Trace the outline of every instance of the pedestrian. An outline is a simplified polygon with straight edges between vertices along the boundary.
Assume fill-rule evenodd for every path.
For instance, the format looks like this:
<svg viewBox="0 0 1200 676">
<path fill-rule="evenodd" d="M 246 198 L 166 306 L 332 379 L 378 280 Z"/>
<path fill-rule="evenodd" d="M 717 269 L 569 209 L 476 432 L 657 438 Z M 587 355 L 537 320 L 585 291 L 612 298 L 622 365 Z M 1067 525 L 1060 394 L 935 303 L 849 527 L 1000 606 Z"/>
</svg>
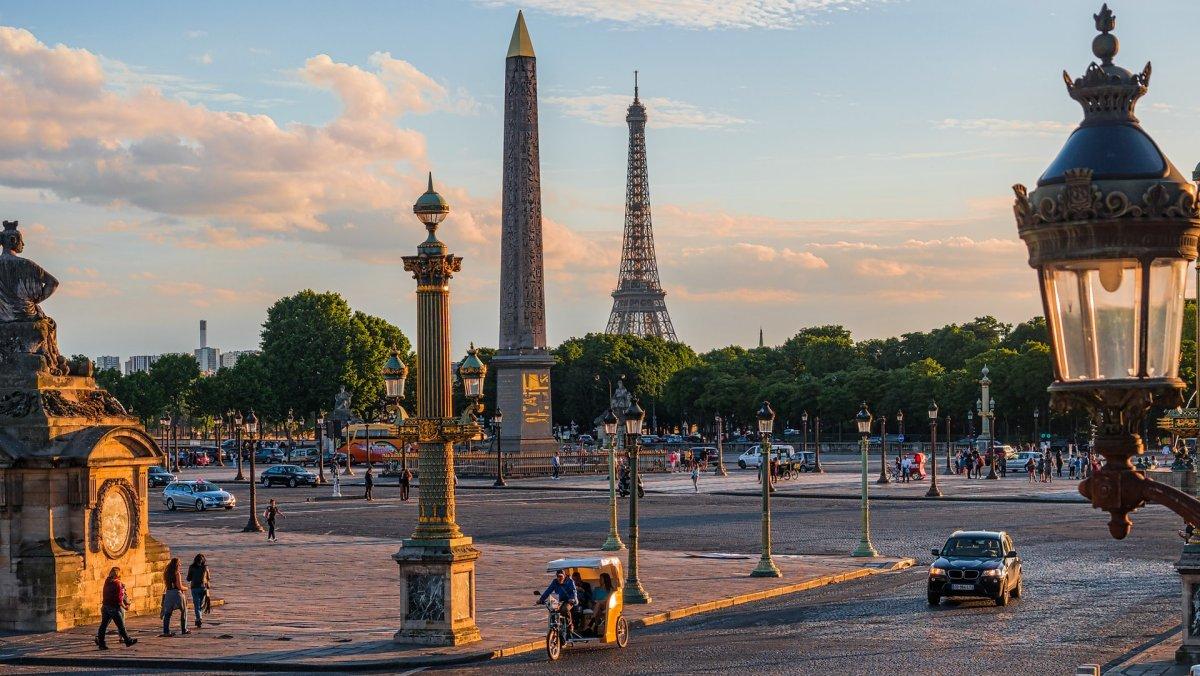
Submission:
<svg viewBox="0 0 1200 676">
<path fill-rule="evenodd" d="M 202 613 L 210 608 L 209 592 L 210 578 L 205 556 L 201 554 L 197 554 L 189 568 L 186 579 L 190 587 L 196 627 L 203 628 Z"/>
<path fill-rule="evenodd" d="M 1054 454 L 1054 460 L 1056 468 L 1056 472 L 1059 478 L 1063 477 L 1062 476 L 1062 470 L 1064 462 L 1061 449 L 1055 449 Z"/>
<path fill-rule="evenodd" d="M 278 507 L 275 499 L 271 499 L 268 507 L 264 512 L 264 517 L 268 524 L 268 541 L 277 541 L 275 529 L 277 517 L 283 515 L 282 511 Z"/>
<path fill-rule="evenodd" d="M 1045 482 L 1052 483 L 1054 472 L 1054 460 L 1048 449 L 1045 453 L 1046 467 L 1044 478 Z"/>
<path fill-rule="evenodd" d="M 373 501 L 372 493 L 374 481 L 373 467 L 369 464 L 367 470 L 364 476 L 364 480 L 365 490 L 364 499 L 368 501 Z"/>
<path fill-rule="evenodd" d="M 558 479 L 560 474 L 560 460 L 559 451 L 556 450 L 551 460 L 552 479 Z"/>
<path fill-rule="evenodd" d="M 699 463 L 694 461 L 691 468 L 691 478 L 694 488 L 694 492 L 697 493 L 699 492 L 698 485 L 700 473 Z"/>
<path fill-rule="evenodd" d="M 900 462 L 900 472 L 901 482 L 906 483 L 910 481 L 911 475 L 911 461 L 907 453 L 905 454 Z"/>
<path fill-rule="evenodd" d="M 190 633 L 187 627 L 187 604 L 183 594 L 183 582 L 180 572 L 180 563 L 178 558 L 171 558 L 164 572 L 165 590 L 163 595 L 161 615 L 163 623 L 162 637 L 170 637 L 175 635 L 170 630 L 170 621 L 175 610 L 180 611 L 180 633 L 185 635 Z"/>
<path fill-rule="evenodd" d="M 110 622 L 115 624 L 121 641 L 127 646 L 131 646 L 137 643 L 137 639 L 131 638 L 127 632 L 124 620 L 126 611 L 130 604 L 125 586 L 120 579 L 120 567 L 111 567 L 103 587 L 102 594 L 101 621 L 95 641 L 99 650 L 107 650 L 106 637 L 107 629 Z"/>
<path fill-rule="evenodd" d="M 406 467 L 404 467 L 400 473 L 400 497 L 402 501 L 408 501 L 412 476 L 411 470 Z"/>
<path fill-rule="evenodd" d="M 1036 479 L 1035 470 L 1036 466 L 1034 458 L 1031 456 L 1027 458 L 1024 468 L 1027 474 L 1029 484 L 1030 483 L 1034 483 Z"/>
</svg>

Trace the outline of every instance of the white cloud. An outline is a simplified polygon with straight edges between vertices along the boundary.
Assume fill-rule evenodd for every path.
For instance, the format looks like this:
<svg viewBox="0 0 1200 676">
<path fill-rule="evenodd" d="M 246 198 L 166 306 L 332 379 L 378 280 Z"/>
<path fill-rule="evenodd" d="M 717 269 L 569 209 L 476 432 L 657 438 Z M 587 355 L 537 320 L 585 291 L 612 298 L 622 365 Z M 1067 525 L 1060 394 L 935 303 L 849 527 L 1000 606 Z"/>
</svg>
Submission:
<svg viewBox="0 0 1200 676">
<path fill-rule="evenodd" d="M 488 6 L 510 6 L 543 11 L 551 14 L 640 26 L 649 25 L 670 25 L 693 29 L 787 29 L 812 23 L 814 17 L 836 10 L 848 10 L 882 3 L 887 0 L 476 0 L 481 4 Z"/>
<path fill-rule="evenodd" d="M 202 65 L 211 65 L 213 62 L 213 58 L 211 52 L 204 52 L 204 53 L 191 57 L 192 61 Z"/>
<path fill-rule="evenodd" d="M 207 31 L 201 30 L 187 30 L 184 35 L 188 39 L 197 39 L 205 37 L 208 35 Z"/>
<path fill-rule="evenodd" d="M 976 118 L 968 119 L 946 118 L 935 123 L 936 128 L 944 130 L 957 130 L 991 136 L 1026 135 L 1058 135 L 1071 131 L 1075 125 L 1055 121 L 1037 120 L 1021 120 L 990 118 Z"/>
<path fill-rule="evenodd" d="M 641 99 L 647 110 L 647 125 L 652 128 L 716 129 L 745 124 L 746 120 L 729 115 L 701 108 L 693 104 L 664 97 L 649 97 Z M 625 116 L 633 98 L 622 94 L 602 94 L 564 97 L 544 97 L 544 102 L 562 109 L 565 115 L 596 125 L 621 127 L 626 125 Z"/>
</svg>

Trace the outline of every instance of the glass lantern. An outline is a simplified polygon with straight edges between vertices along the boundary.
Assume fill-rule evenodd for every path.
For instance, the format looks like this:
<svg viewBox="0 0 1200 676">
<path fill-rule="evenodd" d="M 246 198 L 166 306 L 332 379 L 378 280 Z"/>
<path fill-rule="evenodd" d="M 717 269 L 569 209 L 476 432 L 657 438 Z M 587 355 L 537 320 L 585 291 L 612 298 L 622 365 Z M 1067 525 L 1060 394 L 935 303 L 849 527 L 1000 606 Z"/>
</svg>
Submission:
<svg viewBox="0 0 1200 676">
<path fill-rule="evenodd" d="M 928 417 L 931 422 L 936 422 L 938 415 L 938 407 L 935 400 L 930 402 L 927 412 Z"/>
<path fill-rule="evenodd" d="M 764 401 L 761 406 L 756 415 L 757 419 L 759 433 L 764 437 L 770 435 L 773 429 L 773 424 L 775 417 L 775 413 L 768 402 Z"/>
<path fill-rule="evenodd" d="M 606 436 L 610 438 L 615 434 L 618 420 L 612 410 L 608 408 L 603 418 L 603 426 Z"/>
<path fill-rule="evenodd" d="M 626 433 L 629 435 L 640 436 L 642 432 L 645 412 L 635 398 L 629 407 L 626 411 L 625 418 Z"/>
<path fill-rule="evenodd" d="M 386 396 L 393 399 L 400 399 L 404 396 L 406 380 L 408 373 L 408 367 L 400 357 L 398 350 L 393 349 L 384 364 L 382 372 L 386 390 Z"/>
<path fill-rule="evenodd" d="M 478 401 L 483 395 L 483 385 L 487 370 L 486 365 L 478 358 L 476 349 L 471 342 L 466 358 L 459 364 L 458 374 L 463 385 L 464 395 L 469 399 Z"/>
<path fill-rule="evenodd" d="M 873 420 L 865 402 L 863 402 L 855 420 L 859 433 L 865 436 L 870 433 Z"/>
</svg>

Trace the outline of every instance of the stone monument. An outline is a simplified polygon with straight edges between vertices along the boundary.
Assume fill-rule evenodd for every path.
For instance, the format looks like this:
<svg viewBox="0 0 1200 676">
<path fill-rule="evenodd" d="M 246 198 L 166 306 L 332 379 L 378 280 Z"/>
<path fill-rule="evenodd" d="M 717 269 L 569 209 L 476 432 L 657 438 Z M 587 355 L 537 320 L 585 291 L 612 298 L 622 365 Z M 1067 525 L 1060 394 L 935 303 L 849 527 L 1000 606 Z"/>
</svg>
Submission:
<svg viewBox="0 0 1200 676">
<path fill-rule="evenodd" d="M 500 324 L 498 352 L 489 363 L 497 376 L 497 406 L 507 414 L 501 433 L 502 446 L 511 452 L 552 451 L 557 447 L 551 432 L 550 367 L 555 363 L 546 346 L 536 67 L 536 59 L 523 15 L 519 11 L 506 59 L 503 158 Z"/>
<path fill-rule="evenodd" d="M 0 630 L 53 631 L 98 622 L 103 581 L 112 566 L 120 567 L 132 601 L 129 615 L 157 613 L 163 588 L 162 572 L 169 558 L 169 550 L 150 535 L 148 525 L 148 466 L 162 463 L 163 453 L 114 396 L 95 385 L 90 362 L 69 363 L 58 351 L 55 322 L 38 306 L 55 291 L 58 281 L 35 263 L 19 256 L 25 246 L 17 222 L 5 222 L 0 237 L 0 520 Z"/>
</svg>

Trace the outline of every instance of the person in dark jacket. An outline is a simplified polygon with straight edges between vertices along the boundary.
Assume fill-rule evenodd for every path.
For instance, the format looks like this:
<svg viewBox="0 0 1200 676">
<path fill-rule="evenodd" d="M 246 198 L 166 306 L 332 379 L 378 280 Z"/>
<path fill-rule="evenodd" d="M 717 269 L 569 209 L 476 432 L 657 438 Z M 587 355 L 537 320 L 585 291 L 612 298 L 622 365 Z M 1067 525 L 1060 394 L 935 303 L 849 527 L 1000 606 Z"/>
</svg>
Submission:
<svg viewBox="0 0 1200 676">
<path fill-rule="evenodd" d="M 179 610 L 180 616 L 181 635 L 190 633 L 186 626 L 187 604 L 183 594 L 183 582 L 180 572 L 180 563 L 178 558 L 171 558 L 164 573 L 165 589 L 162 601 L 162 609 L 161 614 L 163 622 L 163 637 L 169 637 L 175 635 L 170 630 L 170 621 L 175 610 Z"/>
<path fill-rule="evenodd" d="M 106 635 L 109 623 L 113 622 L 123 643 L 127 646 L 131 646 L 137 643 L 137 639 L 131 638 L 128 634 L 124 622 L 125 612 L 130 604 L 125 586 L 120 579 L 120 567 L 112 567 L 104 583 L 102 594 L 101 621 L 95 641 L 99 650 L 107 650 Z"/>
<path fill-rule="evenodd" d="M 197 554 L 189 568 L 186 580 L 189 584 L 193 605 L 196 627 L 200 629 L 203 625 L 202 620 L 202 613 L 209 605 L 209 592 L 210 578 L 204 554 Z"/>
<path fill-rule="evenodd" d="M 374 482 L 373 468 L 369 465 L 364 477 L 365 489 L 364 499 L 368 501 L 373 501 L 372 493 Z"/>
<path fill-rule="evenodd" d="M 400 499 L 403 501 L 408 501 L 409 497 L 412 475 L 411 471 L 405 466 L 400 473 Z"/>
</svg>

